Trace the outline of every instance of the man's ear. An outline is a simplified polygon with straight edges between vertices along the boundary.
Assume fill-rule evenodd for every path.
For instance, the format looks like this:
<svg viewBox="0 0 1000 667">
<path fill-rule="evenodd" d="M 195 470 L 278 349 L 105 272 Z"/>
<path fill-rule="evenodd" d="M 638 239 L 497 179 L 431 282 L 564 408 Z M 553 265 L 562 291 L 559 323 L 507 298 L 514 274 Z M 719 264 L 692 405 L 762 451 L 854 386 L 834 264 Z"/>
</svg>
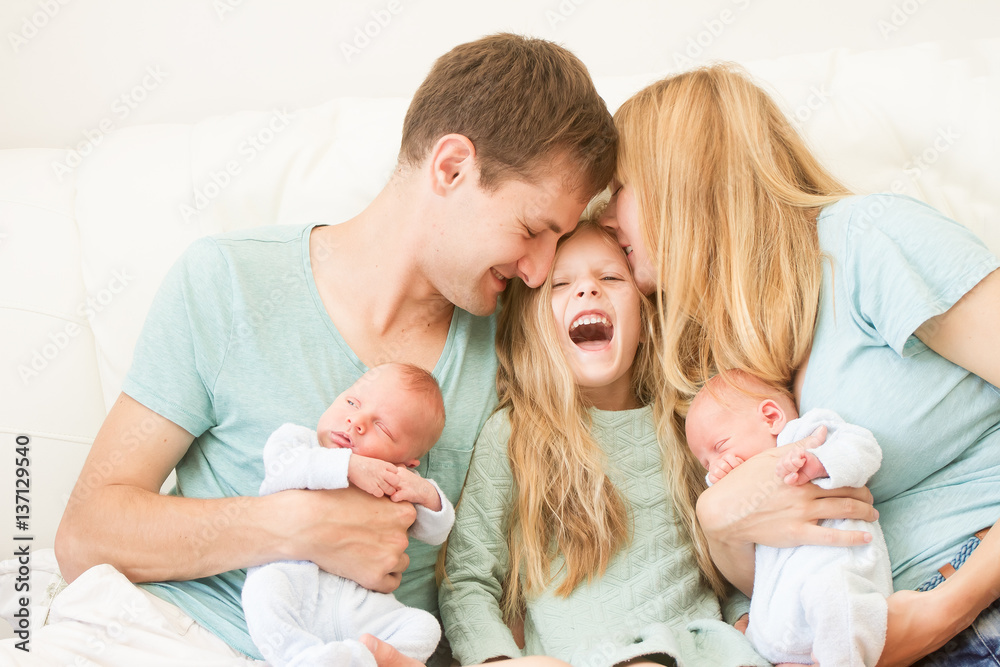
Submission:
<svg viewBox="0 0 1000 667">
<path fill-rule="evenodd" d="M 757 413 L 766 424 L 770 433 L 773 435 L 779 434 L 786 424 L 786 418 L 784 413 L 774 400 L 770 399 L 766 399 L 758 405 Z"/>
<path fill-rule="evenodd" d="M 459 134 L 448 134 L 440 138 L 434 145 L 431 151 L 429 162 L 430 168 L 431 188 L 434 193 L 440 196 L 444 196 L 457 185 L 464 180 L 472 179 L 477 181 L 478 177 L 475 146 L 466 136 Z"/>
</svg>

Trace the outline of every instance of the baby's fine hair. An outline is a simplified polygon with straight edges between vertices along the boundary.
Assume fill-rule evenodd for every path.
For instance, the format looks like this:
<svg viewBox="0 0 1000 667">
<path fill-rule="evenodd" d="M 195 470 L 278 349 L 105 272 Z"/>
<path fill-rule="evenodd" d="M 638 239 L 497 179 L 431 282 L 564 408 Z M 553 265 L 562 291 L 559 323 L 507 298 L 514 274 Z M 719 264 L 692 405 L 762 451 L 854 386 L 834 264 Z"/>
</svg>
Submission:
<svg viewBox="0 0 1000 667">
<path fill-rule="evenodd" d="M 738 369 L 732 369 L 720 373 L 710 378 L 699 392 L 699 395 L 708 394 L 718 402 L 725 405 L 742 400 L 754 406 L 759 400 L 772 399 L 789 415 L 798 415 L 794 397 L 787 388 L 770 383 L 759 377 Z"/>
<path fill-rule="evenodd" d="M 432 425 L 428 446 L 428 450 L 439 439 L 445 425 L 445 408 L 442 393 L 438 382 L 430 372 L 421 367 L 414 364 L 401 362 L 388 362 L 372 368 L 369 372 L 377 371 L 379 367 L 394 366 L 400 373 L 403 388 L 414 393 L 427 400 L 430 407 L 429 415 Z"/>
</svg>

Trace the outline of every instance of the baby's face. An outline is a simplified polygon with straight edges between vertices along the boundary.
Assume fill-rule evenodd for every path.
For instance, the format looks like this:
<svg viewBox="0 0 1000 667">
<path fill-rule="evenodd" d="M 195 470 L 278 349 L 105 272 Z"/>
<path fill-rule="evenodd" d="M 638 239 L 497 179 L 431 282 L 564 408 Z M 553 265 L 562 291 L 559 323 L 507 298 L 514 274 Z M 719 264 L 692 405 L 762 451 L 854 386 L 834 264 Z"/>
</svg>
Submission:
<svg viewBox="0 0 1000 667">
<path fill-rule="evenodd" d="M 753 456 L 776 446 L 777 436 L 785 422 L 783 416 L 779 422 L 769 422 L 761 408 L 765 401 L 756 402 L 740 400 L 724 404 L 703 389 L 693 402 L 686 421 L 686 432 L 689 448 L 705 469 L 709 469 L 715 461 L 726 454 L 734 455 L 745 461 Z M 773 401 L 766 401 L 773 406 Z"/>
<path fill-rule="evenodd" d="M 431 408 L 419 393 L 404 389 L 397 369 L 392 366 L 384 366 L 368 372 L 339 396 L 320 418 L 317 433 L 320 444 L 328 448 L 349 448 L 356 454 L 410 467 L 417 466 L 419 457 L 427 450 L 420 445 L 428 431 L 426 415 L 431 414 Z"/>
</svg>

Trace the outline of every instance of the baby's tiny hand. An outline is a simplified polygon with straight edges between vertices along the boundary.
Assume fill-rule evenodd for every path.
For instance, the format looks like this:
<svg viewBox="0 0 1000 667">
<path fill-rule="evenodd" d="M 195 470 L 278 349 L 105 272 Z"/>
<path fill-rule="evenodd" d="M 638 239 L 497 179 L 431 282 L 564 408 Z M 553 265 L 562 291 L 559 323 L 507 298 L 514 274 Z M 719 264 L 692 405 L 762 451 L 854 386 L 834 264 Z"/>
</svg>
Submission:
<svg viewBox="0 0 1000 667">
<path fill-rule="evenodd" d="M 744 460 L 733 454 L 722 454 L 722 456 L 711 464 L 709 468 L 708 479 L 712 484 L 716 483 L 735 468 L 744 463 Z"/>
<path fill-rule="evenodd" d="M 776 466 L 776 473 L 783 478 L 785 484 L 792 486 L 805 484 L 815 479 L 827 476 L 825 469 L 815 454 L 791 445 L 779 460 Z"/>
<path fill-rule="evenodd" d="M 376 497 L 381 497 L 385 495 L 392 495 L 397 490 L 392 481 L 396 472 L 396 465 L 380 460 L 351 453 L 348 469 L 348 481 L 363 490 Z"/>
<path fill-rule="evenodd" d="M 442 508 L 440 497 L 434 485 L 422 478 L 416 473 L 400 465 L 396 471 L 396 476 L 392 479 L 397 489 L 390 497 L 394 502 L 407 501 L 424 506 L 432 511 L 439 512 Z"/>
</svg>

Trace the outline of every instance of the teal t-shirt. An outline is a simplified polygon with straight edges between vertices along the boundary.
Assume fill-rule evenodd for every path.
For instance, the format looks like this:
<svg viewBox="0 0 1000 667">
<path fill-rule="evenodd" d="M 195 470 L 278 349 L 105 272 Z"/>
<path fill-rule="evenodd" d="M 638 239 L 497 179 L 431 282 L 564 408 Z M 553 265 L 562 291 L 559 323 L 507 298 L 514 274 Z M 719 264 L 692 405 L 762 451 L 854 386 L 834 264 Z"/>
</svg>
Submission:
<svg viewBox="0 0 1000 667">
<path fill-rule="evenodd" d="M 941 357 L 912 335 L 923 322 L 945 311 L 999 265 L 997 258 L 971 232 L 920 201 L 894 194 L 847 198 L 825 208 L 818 217 L 819 242 L 826 257 L 817 326 L 805 378 L 800 409 L 827 408 L 874 433 L 883 452 L 882 466 L 869 483 L 889 550 L 896 590 L 916 588 L 954 555 L 960 545 L 975 532 L 1000 520 L 1000 391 L 990 383 Z"/>
<path fill-rule="evenodd" d="M 123 392 L 197 436 L 177 467 L 176 495 L 201 498 L 256 496 L 264 476 L 262 452 L 267 437 L 283 423 L 315 424 L 333 399 L 367 370 L 336 330 L 324 308 L 312 276 L 308 248 L 310 232 L 315 225 L 265 227 L 197 240 L 172 267 L 156 296 L 135 349 L 133 363 L 123 385 Z M 496 404 L 495 317 L 476 317 L 456 307 L 444 349 L 433 371 L 444 396 L 447 419 L 443 434 L 433 449 L 421 460 L 418 473 L 437 482 L 452 503 L 457 503 L 478 433 Z M 238 650 L 254 658 L 262 658 L 247 633 L 240 600 L 246 570 L 236 570 L 196 580 L 145 584 L 146 589 L 176 605 Z M 434 569 L 438 548 L 413 540 L 407 551 L 411 561 L 396 595 L 402 603 L 438 613 Z"/>
</svg>

